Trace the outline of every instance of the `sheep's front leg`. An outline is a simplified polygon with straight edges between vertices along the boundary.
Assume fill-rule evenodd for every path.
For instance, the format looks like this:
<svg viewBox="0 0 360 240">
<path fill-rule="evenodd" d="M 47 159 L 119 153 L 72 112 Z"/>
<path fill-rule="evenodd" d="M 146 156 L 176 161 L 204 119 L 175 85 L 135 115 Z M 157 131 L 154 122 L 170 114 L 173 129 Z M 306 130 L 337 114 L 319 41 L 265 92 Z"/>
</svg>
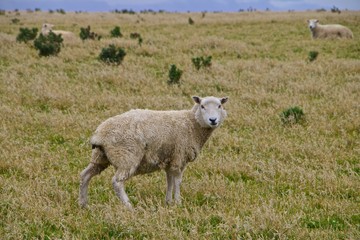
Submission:
<svg viewBox="0 0 360 240">
<path fill-rule="evenodd" d="M 174 195 L 175 203 L 177 204 L 181 204 L 180 187 L 182 180 L 182 173 L 181 171 L 177 173 L 173 176 L 174 188 Z"/>
<path fill-rule="evenodd" d="M 167 182 L 166 201 L 167 205 L 168 204 L 172 203 L 172 199 L 173 189 L 174 191 L 174 197 L 176 205 L 181 203 L 180 188 L 180 187 L 182 180 L 182 171 L 172 171 L 168 170 L 167 172 L 166 170 Z"/>
<path fill-rule="evenodd" d="M 166 173 L 167 181 L 167 185 L 166 198 L 166 202 L 167 204 L 171 204 L 172 200 L 172 194 L 174 183 L 174 178 L 170 171 L 167 171 Z"/>
</svg>

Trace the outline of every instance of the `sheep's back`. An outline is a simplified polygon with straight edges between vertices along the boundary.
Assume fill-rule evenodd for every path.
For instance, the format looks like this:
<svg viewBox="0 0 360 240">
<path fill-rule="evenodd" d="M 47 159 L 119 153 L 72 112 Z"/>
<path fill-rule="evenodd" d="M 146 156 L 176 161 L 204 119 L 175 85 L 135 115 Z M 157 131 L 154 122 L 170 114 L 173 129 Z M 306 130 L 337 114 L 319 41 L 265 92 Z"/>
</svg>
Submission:
<svg viewBox="0 0 360 240">
<path fill-rule="evenodd" d="M 314 33 L 315 37 L 325 38 L 328 37 L 345 37 L 352 38 L 352 34 L 353 35 L 350 29 L 342 25 L 338 24 L 329 24 L 327 25 L 319 25 L 315 28 L 315 32 Z"/>
<path fill-rule="evenodd" d="M 151 146 L 153 144 L 158 145 L 164 142 L 174 142 L 178 138 L 185 138 L 189 131 L 189 125 L 192 124 L 190 119 L 191 111 L 160 111 L 144 110 L 136 109 L 108 119 L 99 125 L 92 139 L 92 144 L 100 145 L 120 143 L 124 141 L 131 141 L 136 142 L 141 145 Z"/>
</svg>

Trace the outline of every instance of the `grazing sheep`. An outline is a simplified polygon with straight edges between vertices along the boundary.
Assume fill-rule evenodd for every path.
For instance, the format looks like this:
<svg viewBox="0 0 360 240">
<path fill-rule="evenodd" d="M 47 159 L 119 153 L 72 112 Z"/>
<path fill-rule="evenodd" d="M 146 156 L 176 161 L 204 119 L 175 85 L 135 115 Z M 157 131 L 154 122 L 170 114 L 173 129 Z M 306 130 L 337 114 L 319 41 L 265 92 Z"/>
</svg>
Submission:
<svg viewBox="0 0 360 240">
<path fill-rule="evenodd" d="M 353 38 L 353 34 L 350 29 L 344 26 L 338 24 L 324 25 L 319 24 L 319 20 L 315 19 L 311 19 L 309 20 L 308 21 L 308 25 L 310 30 L 312 34 L 312 38 L 314 39 L 319 38 Z"/>
<path fill-rule="evenodd" d="M 42 28 L 41 33 L 44 35 L 46 35 L 51 31 L 56 34 L 60 34 L 64 37 L 68 37 L 66 36 L 72 37 L 75 35 L 71 32 L 60 30 L 55 30 L 51 29 L 55 26 L 53 24 L 45 23 L 42 25 Z"/>
<path fill-rule="evenodd" d="M 167 180 L 166 203 L 172 203 L 173 188 L 175 203 L 180 203 L 180 188 L 183 172 L 188 162 L 194 161 L 199 154 L 201 149 L 212 133 L 223 121 L 227 115 L 223 106 L 229 98 L 206 97 L 202 98 L 194 96 L 195 104 L 191 110 L 169 111 L 158 111 L 135 109 L 108 119 L 99 125 L 91 139 L 92 149 L 92 159 L 90 163 L 81 173 L 79 204 L 84 208 L 87 203 L 87 191 L 89 182 L 93 176 L 99 174 L 111 164 L 116 168 L 115 176 L 111 179 L 116 194 L 128 208 L 133 209 L 125 190 L 123 182 L 135 175 L 149 173 L 159 170 L 165 169 Z"/>
</svg>

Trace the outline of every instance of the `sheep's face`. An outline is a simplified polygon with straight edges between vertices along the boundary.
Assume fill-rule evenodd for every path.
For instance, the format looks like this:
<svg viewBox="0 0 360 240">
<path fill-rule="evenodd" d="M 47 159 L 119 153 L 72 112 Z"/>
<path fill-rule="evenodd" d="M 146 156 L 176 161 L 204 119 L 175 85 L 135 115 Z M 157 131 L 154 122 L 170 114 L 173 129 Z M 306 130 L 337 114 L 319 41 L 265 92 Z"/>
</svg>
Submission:
<svg viewBox="0 0 360 240">
<path fill-rule="evenodd" d="M 53 30 L 51 29 L 55 26 L 53 24 L 45 23 L 42 25 L 42 30 Z"/>
<path fill-rule="evenodd" d="M 316 28 L 318 22 L 320 22 L 316 19 L 312 19 L 308 20 L 308 25 L 310 30 L 314 29 L 315 28 Z"/>
<path fill-rule="evenodd" d="M 219 126 L 223 121 L 226 118 L 227 114 L 223 106 L 227 101 L 229 99 L 226 97 L 220 98 L 212 97 L 208 97 L 202 98 L 195 96 L 194 95 L 193 99 L 197 105 L 195 116 L 197 121 L 202 127 L 207 128 L 215 128 Z"/>
</svg>

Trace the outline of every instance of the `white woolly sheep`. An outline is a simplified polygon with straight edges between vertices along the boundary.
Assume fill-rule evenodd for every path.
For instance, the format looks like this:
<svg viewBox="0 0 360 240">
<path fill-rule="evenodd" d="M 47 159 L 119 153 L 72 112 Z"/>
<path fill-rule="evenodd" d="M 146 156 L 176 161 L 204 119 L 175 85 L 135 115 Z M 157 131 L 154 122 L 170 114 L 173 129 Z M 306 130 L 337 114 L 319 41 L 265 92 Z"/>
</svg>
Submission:
<svg viewBox="0 0 360 240">
<path fill-rule="evenodd" d="M 353 34 L 350 29 L 344 26 L 338 24 L 324 25 L 319 24 L 319 20 L 315 19 L 312 19 L 308 20 L 308 25 L 311 32 L 312 36 L 313 39 L 322 38 L 353 38 Z"/>
<path fill-rule="evenodd" d="M 116 194 L 123 203 L 131 210 L 132 206 L 125 191 L 124 182 L 134 175 L 150 173 L 161 169 L 165 170 L 167 182 L 166 203 L 171 203 L 174 189 L 174 198 L 176 203 L 181 203 L 180 192 L 180 186 L 184 169 L 188 163 L 194 161 L 199 154 L 201 149 L 214 130 L 221 125 L 227 114 L 223 106 L 227 101 L 227 97 L 220 98 L 212 97 L 201 98 L 194 95 L 193 99 L 195 104 L 191 110 L 165 111 L 142 110 L 140 109 L 132 110 L 108 119 L 99 125 L 90 141 L 92 145 L 92 159 L 90 163 L 81 173 L 79 203 L 81 207 L 85 207 L 87 203 L 87 194 L 89 182 L 93 176 L 99 174 L 110 165 L 114 166 L 116 170 L 112 183 Z"/>
<path fill-rule="evenodd" d="M 44 35 L 49 35 L 47 34 L 51 31 L 56 34 L 60 34 L 64 37 L 70 36 L 68 37 L 72 37 L 75 35 L 72 32 L 60 30 L 55 30 L 51 29 L 55 26 L 53 24 L 45 23 L 42 26 L 41 34 L 42 33 Z"/>
</svg>

